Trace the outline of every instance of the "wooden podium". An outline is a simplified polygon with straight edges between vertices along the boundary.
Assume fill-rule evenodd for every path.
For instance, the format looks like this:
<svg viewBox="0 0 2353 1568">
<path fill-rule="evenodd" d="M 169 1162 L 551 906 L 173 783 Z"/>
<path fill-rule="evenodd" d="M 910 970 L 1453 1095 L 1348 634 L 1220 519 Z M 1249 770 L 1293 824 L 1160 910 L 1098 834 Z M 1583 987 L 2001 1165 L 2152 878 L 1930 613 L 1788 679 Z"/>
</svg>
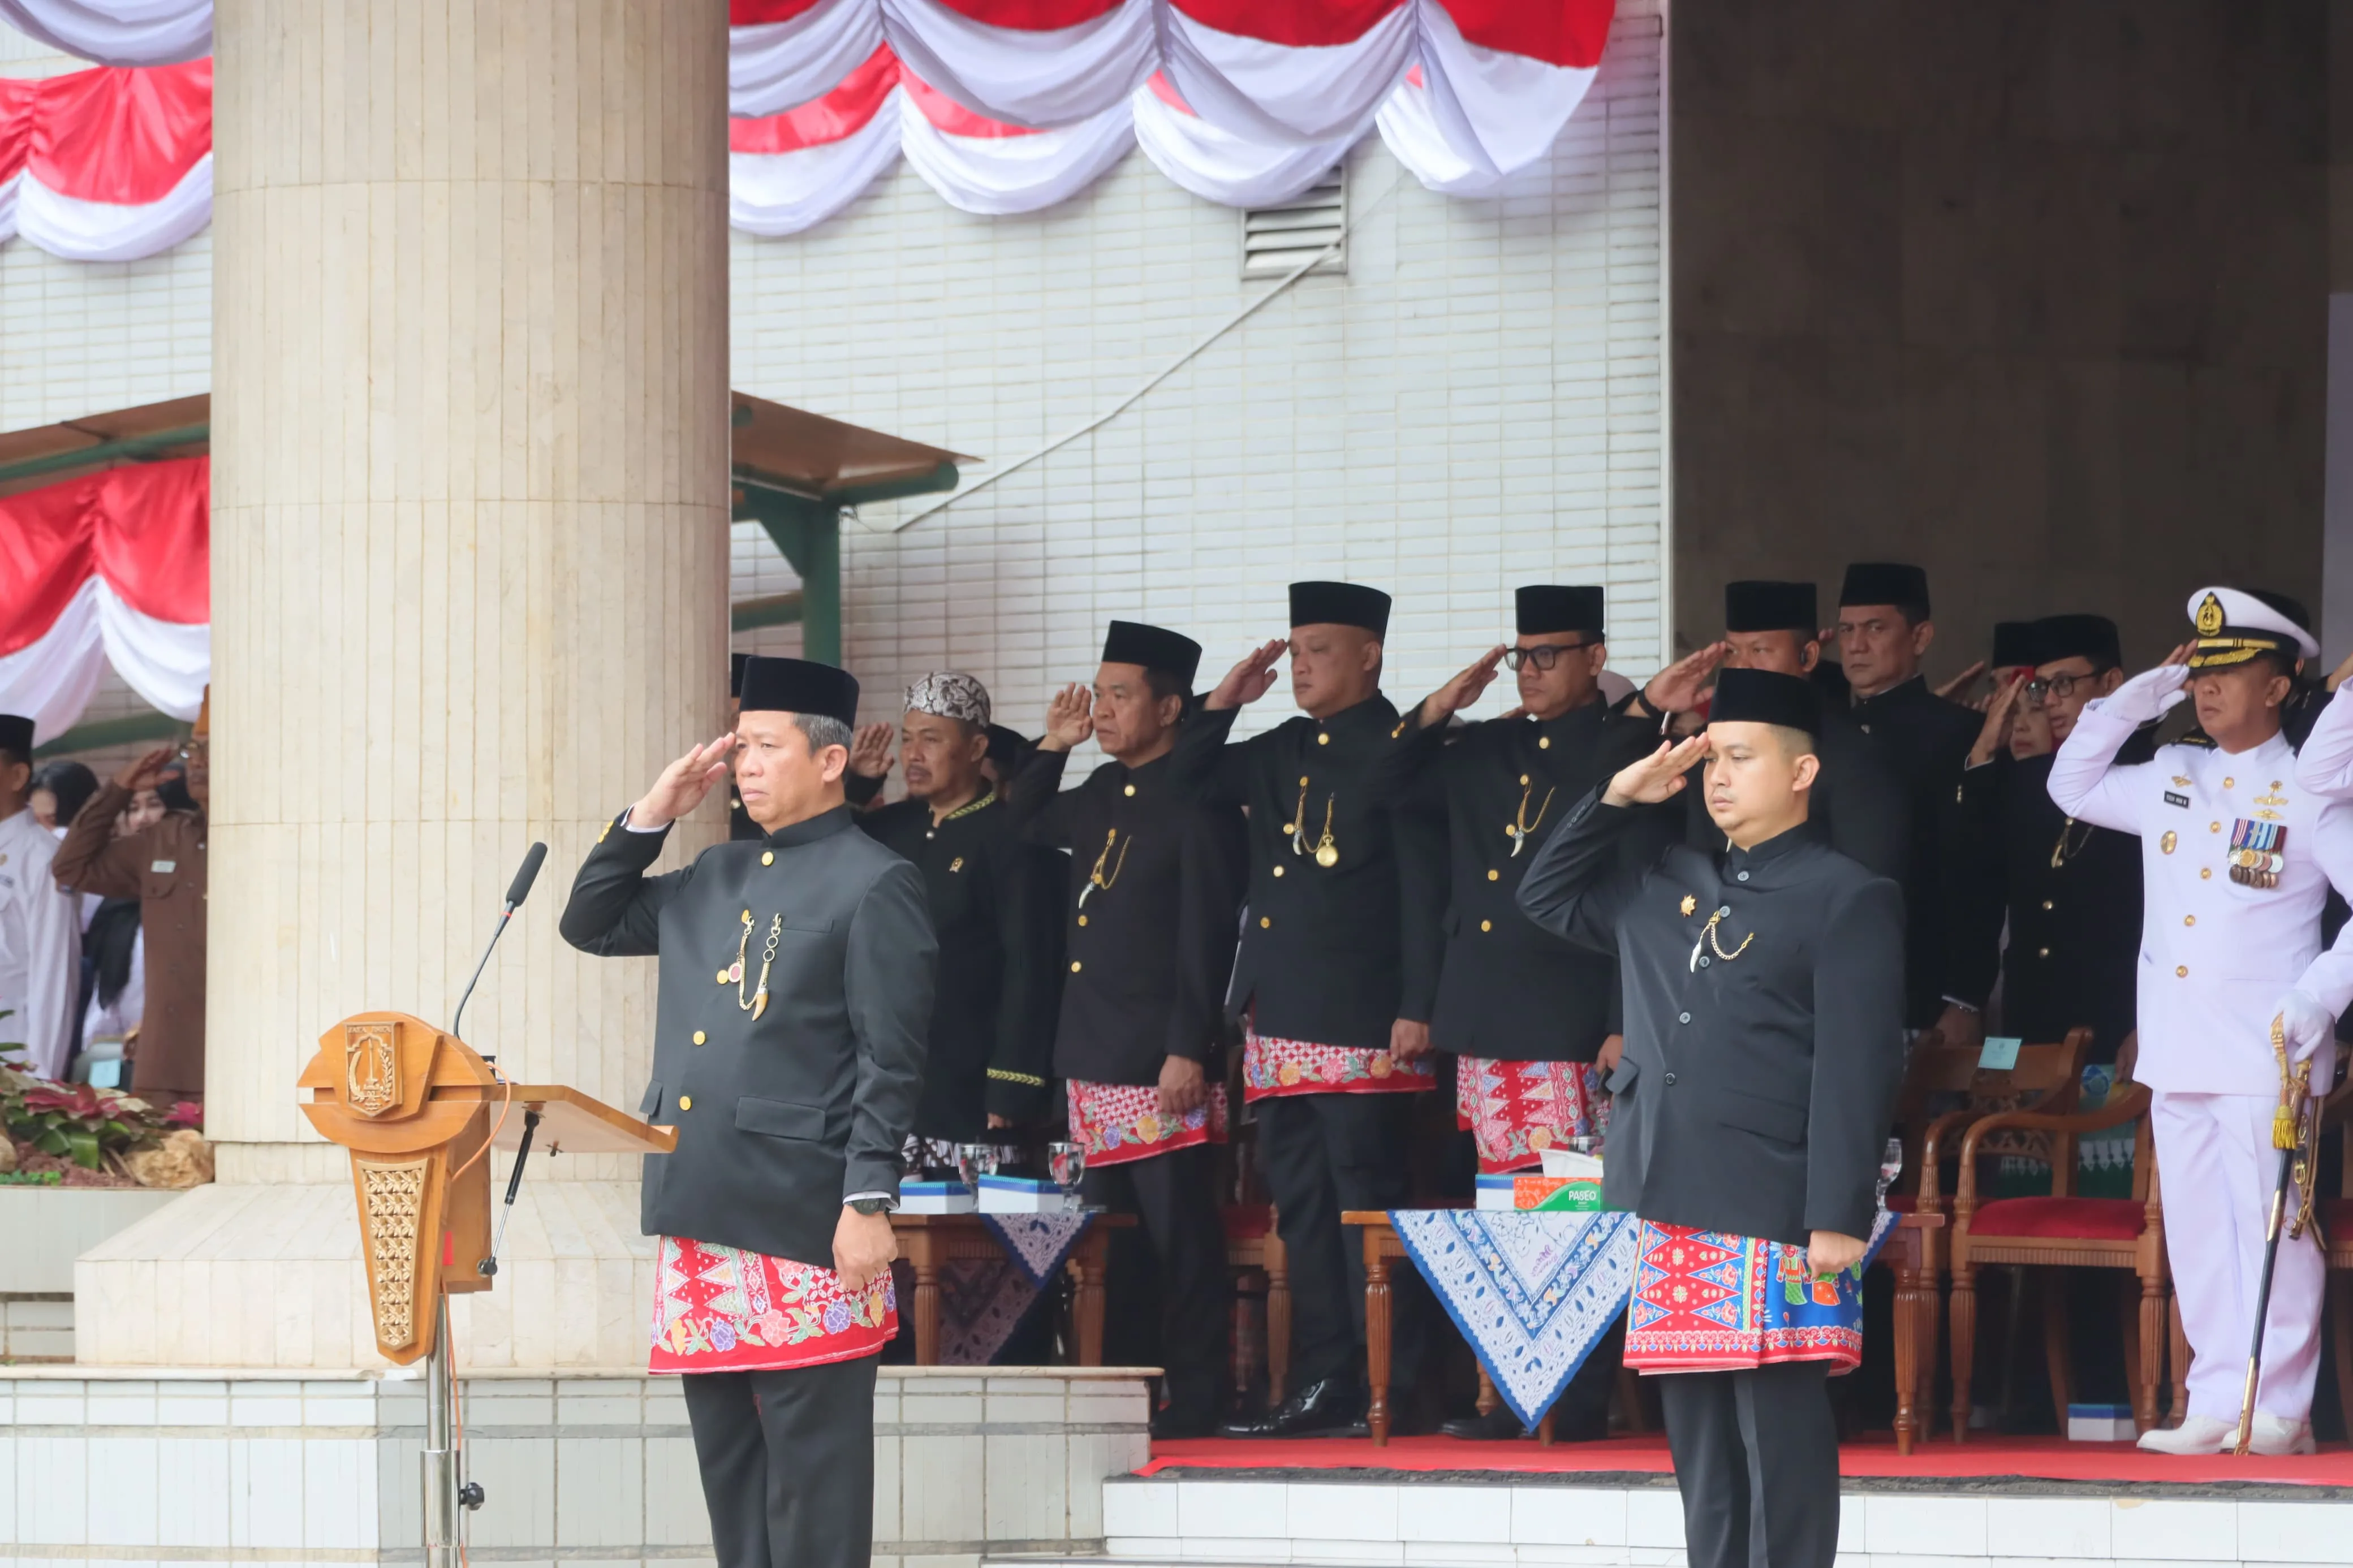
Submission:
<svg viewBox="0 0 2353 1568">
<path fill-rule="evenodd" d="M 381 1012 L 353 1016 L 329 1029 L 297 1081 L 301 1108 L 321 1134 L 349 1151 L 377 1350 L 396 1365 L 427 1360 L 425 1517 L 427 1560 L 431 1568 L 451 1568 L 458 1561 L 459 1508 L 480 1506 L 481 1489 L 460 1481 L 455 1444 L 447 1300 L 449 1294 L 491 1289 L 497 1274 L 491 1212 L 491 1150 L 517 1151 L 504 1201 L 512 1207 L 533 1136 L 543 1138 L 550 1152 L 667 1153 L 676 1147 L 675 1129 L 649 1124 L 567 1087 L 511 1084 L 456 1036 L 406 1014 Z"/>
</svg>

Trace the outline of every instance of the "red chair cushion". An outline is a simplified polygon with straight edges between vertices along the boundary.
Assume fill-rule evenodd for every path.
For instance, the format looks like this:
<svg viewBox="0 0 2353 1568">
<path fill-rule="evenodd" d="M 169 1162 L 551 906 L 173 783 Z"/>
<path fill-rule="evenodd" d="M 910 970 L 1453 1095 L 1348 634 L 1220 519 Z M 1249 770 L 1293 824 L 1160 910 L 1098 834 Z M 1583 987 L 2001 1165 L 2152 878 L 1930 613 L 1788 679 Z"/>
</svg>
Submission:
<svg viewBox="0 0 2353 1568">
<path fill-rule="evenodd" d="M 2353 1241 L 2353 1198 L 2320 1198 L 2316 1205 L 2324 1231 L 2330 1243 L 2340 1247 Z"/>
<path fill-rule="evenodd" d="M 2131 1240 L 2141 1236 L 2146 1226 L 2146 1206 L 2138 1200 L 2042 1196 L 1997 1200 L 1978 1206 L 1968 1223 L 1971 1235 L 2001 1237 L 2037 1237 L 2089 1240 Z"/>
<path fill-rule="evenodd" d="M 1272 1229 L 1271 1205 L 1264 1204 L 1233 1204 L 1222 1206 L 1221 1213 L 1225 1235 L 1229 1240 L 1250 1239 L 1264 1237 Z"/>
<path fill-rule="evenodd" d="M 1885 1205 L 1892 1213 L 1905 1214 L 1915 1212 L 1917 1203 L 1916 1196 L 1891 1192 L 1885 1198 Z"/>
</svg>

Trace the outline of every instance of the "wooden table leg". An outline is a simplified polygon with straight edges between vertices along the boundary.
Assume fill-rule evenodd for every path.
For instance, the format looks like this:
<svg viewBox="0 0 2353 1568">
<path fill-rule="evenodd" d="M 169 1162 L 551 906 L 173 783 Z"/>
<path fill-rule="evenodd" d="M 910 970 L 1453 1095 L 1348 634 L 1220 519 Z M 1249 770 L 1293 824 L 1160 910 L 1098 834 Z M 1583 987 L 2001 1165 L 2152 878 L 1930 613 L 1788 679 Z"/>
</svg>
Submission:
<svg viewBox="0 0 2353 1568">
<path fill-rule="evenodd" d="M 1478 1415 L 1483 1417 L 1492 1414 L 1501 1404 L 1500 1396 L 1496 1391 L 1484 1363 L 1477 1363 L 1479 1392 L 1475 1406 Z"/>
<path fill-rule="evenodd" d="M 939 1363 L 939 1303 L 938 1268 L 930 1252 L 926 1249 L 913 1259 L 914 1289 L 915 1359 L 918 1365 L 935 1365 Z"/>
<path fill-rule="evenodd" d="M 1554 1415 L 1548 1409 L 1539 1421 L 1537 1431 L 1538 1439 L 1541 1447 L 1549 1447 L 1555 1445 Z"/>
<path fill-rule="evenodd" d="M 1917 1431 L 1915 1415 L 1924 1303 L 1919 1287 L 1920 1271 L 1910 1257 L 1899 1257 L 1894 1269 L 1896 1287 L 1894 1301 L 1894 1375 L 1897 1404 L 1895 1418 L 1896 1446 L 1900 1456 L 1910 1456 Z"/>
<path fill-rule="evenodd" d="M 1391 1372 L 1391 1292 L 1388 1260 L 1379 1255 L 1375 1230 L 1367 1226 L 1364 1236 L 1366 1289 L 1366 1313 L 1369 1391 L 1368 1421 L 1373 1445 L 1385 1447 L 1388 1438 L 1390 1423 L 1388 1387 Z"/>
<path fill-rule="evenodd" d="M 1270 1408 L 1280 1404 L 1284 1395 L 1292 1331 L 1292 1303 L 1288 1278 L 1287 1255 L 1271 1237 L 1267 1254 L 1266 1341 L 1265 1350 Z"/>
<path fill-rule="evenodd" d="M 1078 1339 L 1078 1365 L 1102 1366 L 1105 1300 L 1104 1287 L 1109 1234 L 1108 1226 L 1091 1226 L 1075 1250 L 1074 1260 L 1079 1275 L 1072 1306 Z"/>
</svg>

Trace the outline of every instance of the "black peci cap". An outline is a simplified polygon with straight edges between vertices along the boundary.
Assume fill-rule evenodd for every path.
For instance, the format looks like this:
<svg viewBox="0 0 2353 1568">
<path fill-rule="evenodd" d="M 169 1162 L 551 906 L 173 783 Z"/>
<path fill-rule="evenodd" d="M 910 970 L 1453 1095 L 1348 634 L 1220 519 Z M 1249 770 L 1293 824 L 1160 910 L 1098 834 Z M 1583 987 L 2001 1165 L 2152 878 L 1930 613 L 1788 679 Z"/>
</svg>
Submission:
<svg viewBox="0 0 2353 1568">
<path fill-rule="evenodd" d="M 1531 584 L 1519 587 L 1515 593 L 1516 633 L 1525 636 L 1580 633 L 1600 641 L 1604 635 L 1605 590 L 1599 585 Z"/>
<path fill-rule="evenodd" d="M 1736 633 L 1794 630 L 1810 641 L 1819 635 L 1821 624 L 1818 616 L 1817 592 L 1813 583 L 1765 580 L 1747 580 L 1727 583 L 1725 592 L 1725 624 L 1727 631 Z"/>
<path fill-rule="evenodd" d="M 1101 662 L 1135 665 L 1172 678 L 1189 691 L 1203 652 L 1200 644 L 1176 632 L 1147 624 L 1113 619 L 1108 626 Z"/>
<path fill-rule="evenodd" d="M 833 718 L 851 726 L 856 723 L 860 691 L 858 680 L 846 670 L 817 662 L 795 658 L 752 656 L 746 659 L 739 693 L 744 711 L 782 711 Z"/>
<path fill-rule="evenodd" d="M 35 750 L 35 721 L 31 718 L 11 714 L 0 714 L 0 751 L 18 756 L 29 762 Z"/>
<path fill-rule="evenodd" d="M 1821 725 L 1821 706 L 1817 687 L 1805 678 L 1757 668 L 1727 668 L 1719 672 L 1708 715 L 1709 722 L 1757 722 L 1799 730 L 1810 735 L 1819 734 Z"/>
<path fill-rule="evenodd" d="M 2043 645 L 2041 634 L 2042 621 L 2000 621 L 1994 625 L 1989 666 L 1997 669 L 2037 666 L 2049 660 L 2041 650 Z"/>
<path fill-rule="evenodd" d="M 1915 606 L 1926 612 L 1931 604 L 1926 570 L 1914 564 L 1888 563 L 1860 563 L 1848 565 L 1839 598 L 1840 606 L 1886 605 Z"/>
<path fill-rule="evenodd" d="M 2073 657 L 2084 657 L 2100 669 L 2122 667 L 2120 635 L 2115 622 L 2106 616 L 2086 614 L 2068 614 L 2044 617 L 2034 623 L 2034 661 L 2038 666 Z"/>
<path fill-rule="evenodd" d="M 1004 770 L 1017 766 L 1035 742 L 1008 727 L 993 723 L 987 726 L 985 732 L 987 738 L 987 757 Z"/>
<path fill-rule="evenodd" d="M 731 658 L 730 697 L 741 698 L 745 667 L 751 656 L 744 653 L 732 653 Z"/>
<path fill-rule="evenodd" d="M 1344 582 L 1311 581 L 1291 584 L 1289 591 L 1291 626 L 1329 624 L 1350 626 L 1367 631 L 1377 638 L 1385 637 L 1392 602 L 1389 595 L 1370 587 Z"/>
</svg>

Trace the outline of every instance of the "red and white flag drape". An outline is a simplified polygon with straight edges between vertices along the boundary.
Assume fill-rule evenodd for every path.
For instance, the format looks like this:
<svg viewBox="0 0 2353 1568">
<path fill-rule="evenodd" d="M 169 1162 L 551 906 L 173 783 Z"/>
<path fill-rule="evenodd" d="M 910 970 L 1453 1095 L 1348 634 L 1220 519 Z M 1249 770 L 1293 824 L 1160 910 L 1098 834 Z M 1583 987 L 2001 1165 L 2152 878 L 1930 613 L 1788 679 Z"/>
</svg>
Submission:
<svg viewBox="0 0 2353 1568">
<path fill-rule="evenodd" d="M 157 254 L 195 235 L 208 224 L 211 205 L 212 64 L 209 58 L 153 68 L 103 68 L 42 79 L 0 79 L 0 242 L 19 235 L 43 250 L 76 261 L 119 261 Z"/>
<path fill-rule="evenodd" d="M 32 717 L 41 740 L 56 738 L 78 722 L 110 661 L 131 687 L 155 708 L 183 720 L 195 717 L 209 674 L 208 458 L 195 458 L 121 468 L 0 499 L 0 710 Z"/>
<path fill-rule="evenodd" d="M 1076 195 L 1137 146 L 1168 178 L 1193 194 L 1230 205 L 1264 205 L 1298 195 L 1376 129 L 1399 161 L 1432 190 L 1483 195 L 1545 154 L 1596 77 L 1616 0 L 731 0 L 731 215 L 735 226 L 767 236 L 796 234 L 839 212 L 902 156 L 944 201 L 964 211 L 995 215 L 1035 211 Z M 204 226 L 210 208 L 210 61 L 0 82 L 0 231 L 73 259 L 127 259 L 168 248 Z M 0 0 L 0 18 L 92 58 L 169 61 L 211 29 L 202 0 Z"/>
</svg>

